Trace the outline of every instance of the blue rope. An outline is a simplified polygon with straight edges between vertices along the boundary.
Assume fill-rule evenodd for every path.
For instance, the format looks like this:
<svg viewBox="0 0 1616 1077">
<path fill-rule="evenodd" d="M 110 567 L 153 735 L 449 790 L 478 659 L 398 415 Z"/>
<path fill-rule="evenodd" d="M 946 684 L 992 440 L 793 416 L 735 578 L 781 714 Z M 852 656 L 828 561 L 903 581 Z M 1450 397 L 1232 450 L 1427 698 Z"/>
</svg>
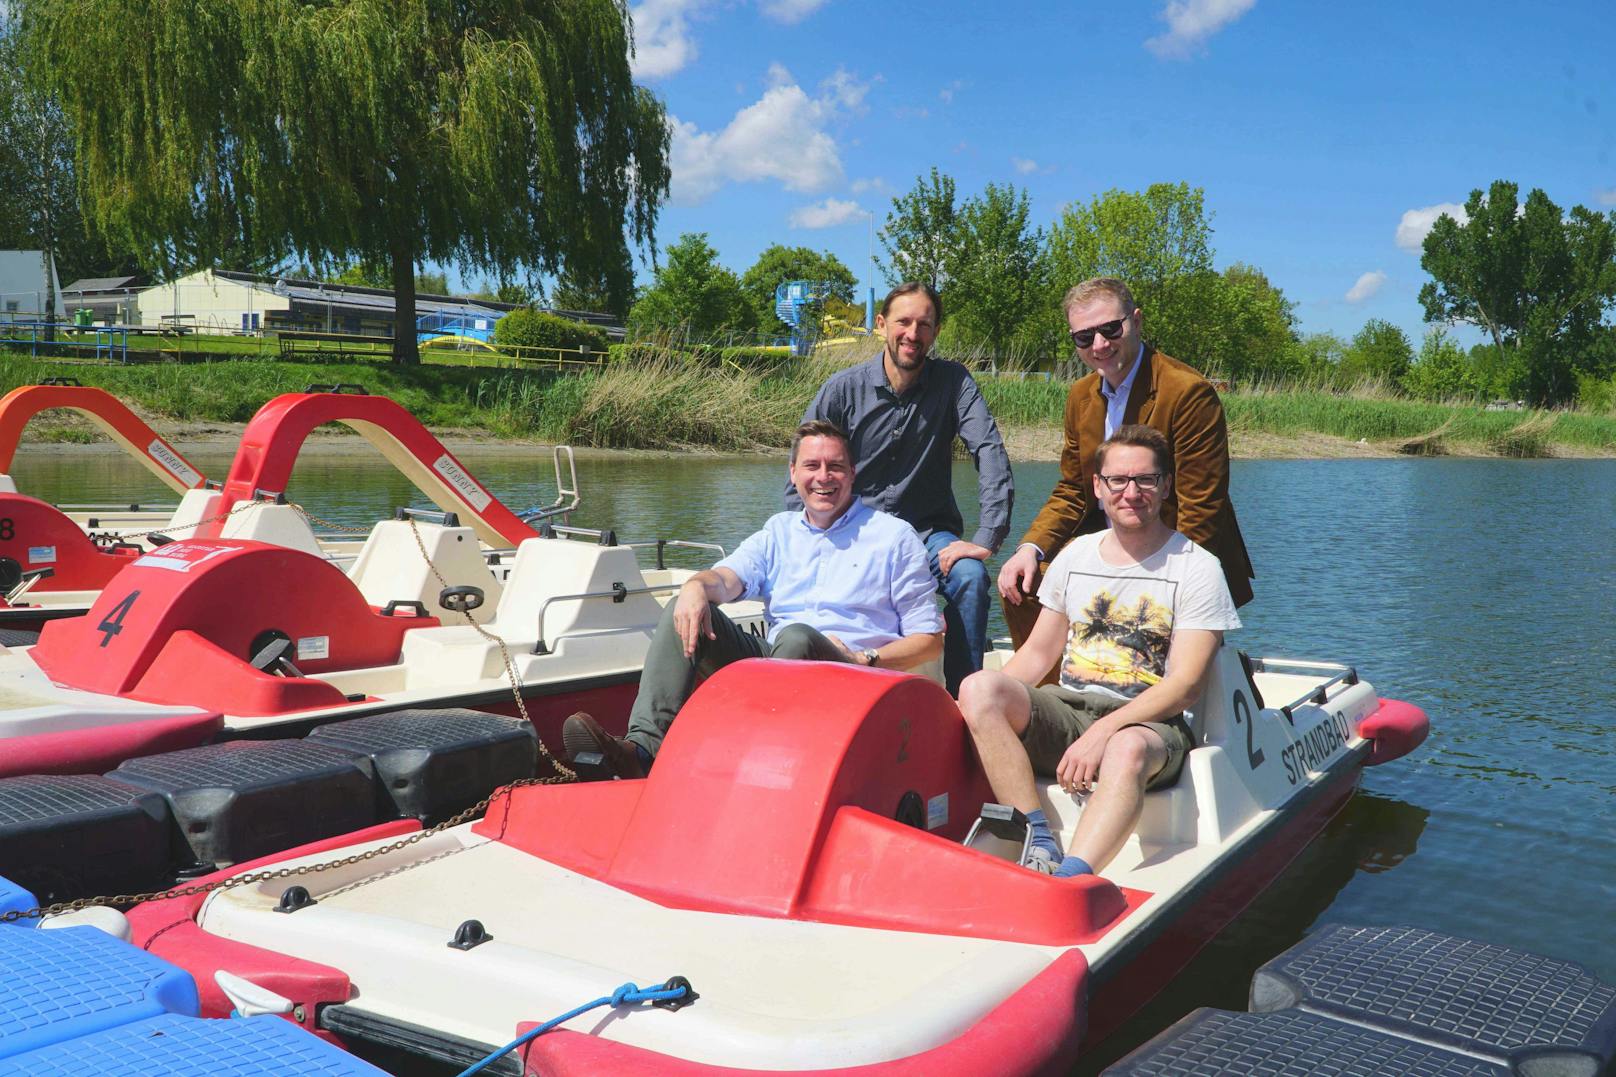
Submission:
<svg viewBox="0 0 1616 1077">
<path fill-rule="evenodd" d="M 646 1002 L 672 1001 L 683 997 L 691 990 L 686 986 L 668 988 L 664 986 L 642 989 L 631 982 L 620 986 L 610 995 L 591 1001 L 535 1027 L 461 1072 L 457 1077 L 467 1077 L 480 1072 L 507 1054 L 560 1025 L 593 1009 L 604 1006 L 616 1007 Z"/>
</svg>

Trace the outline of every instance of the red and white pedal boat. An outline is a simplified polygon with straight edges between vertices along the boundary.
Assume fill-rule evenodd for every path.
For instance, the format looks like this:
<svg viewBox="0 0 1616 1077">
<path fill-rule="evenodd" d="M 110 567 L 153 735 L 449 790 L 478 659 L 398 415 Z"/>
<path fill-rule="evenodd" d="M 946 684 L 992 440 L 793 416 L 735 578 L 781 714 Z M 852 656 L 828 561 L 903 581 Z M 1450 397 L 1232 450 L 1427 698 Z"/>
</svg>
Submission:
<svg viewBox="0 0 1616 1077">
<path fill-rule="evenodd" d="M 647 1009 L 582 1015 L 522 1049 L 526 1073 L 1056 1074 L 1161 986 L 1288 863 L 1351 795 L 1363 766 L 1399 757 L 1424 739 L 1427 719 L 1416 707 L 1382 698 L 1344 667 L 1261 661 L 1248 672 L 1226 647 L 1194 718 L 1199 740 L 1176 787 L 1151 793 L 1137 831 L 1101 878 L 1052 879 L 960 843 L 989 793 L 954 702 L 926 679 L 838 665 L 749 661 L 726 668 L 698 689 L 678 719 L 648 780 L 513 789 L 484 818 L 368 860 L 141 906 L 131 913 L 137 942 L 196 973 L 209 1011 L 229 1010 L 211 975 L 222 969 L 266 988 L 291 1018 L 328 1035 L 388 1043 L 462 1063 L 620 984 L 686 976 L 700 998 L 679 1010 Z M 272 858 L 277 866 L 314 866 L 397 840 L 403 823 Z M 1068 839 L 1084 805 L 1052 784 L 1042 791 L 1045 810 Z M 466 949 L 448 945 L 460 933 L 485 940 Z"/>
<path fill-rule="evenodd" d="M 390 399 L 353 392 L 286 393 L 267 402 L 248 423 L 224 483 L 211 483 L 121 402 L 98 388 L 41 384 L 19 388 L 0 400 L 0 469 L 8 467 L 26 421 L 45 409 L 64 408 L 86 415 L 145 466 L 182 495 L 177 508 L 160 513 L 138 507 L 68 511 L 16 492 L 8 477 L 0 474 L 0 595 L 0 628 L 35 630 L 45 621 L 84 614 L 111 578 L 147 550 L 177 539 L 218 538 L 254 540 L 302 550 L 353 568 L 364 544 L 359 537 L 335 539 L 317 535 L 305 513 L 284 498 L 294 465 L 310 432 L 327 423 L 343 425 L 359 433 L 441 510 L 467 522 L 486 551 L 508 551 L 538 533 L 484 488 L 412 414 Z M 575 476 L 564 486 L 562 449 L 555 459 L 559 500 L 553 511 L 563 512 L 577 505 Z M 489 562 L 496 576 L 504 571 L 500 558 Z M 44 578 L 22 578 L 49 568 Z"/>
<path fill-rule="evenodd" d="M 41 412 L 60 409 L 83 415 L 174 492 L 183 496 L 203 490 L 206 476 L 121 401 L 100 388 L 52 382 L 18 387 L 0 398 L 0 628 L 35 632 L 44 621 L 83 613 L 104 584 L 141 552 L 142 545 L 120 541 L 119 533 L 166 527 L 172 520 L 173 507 L 158 510 L 133 503 L 116 506 L 56 506 L 20 492 L 10 472 L 24 429 Z"/>
</svg>

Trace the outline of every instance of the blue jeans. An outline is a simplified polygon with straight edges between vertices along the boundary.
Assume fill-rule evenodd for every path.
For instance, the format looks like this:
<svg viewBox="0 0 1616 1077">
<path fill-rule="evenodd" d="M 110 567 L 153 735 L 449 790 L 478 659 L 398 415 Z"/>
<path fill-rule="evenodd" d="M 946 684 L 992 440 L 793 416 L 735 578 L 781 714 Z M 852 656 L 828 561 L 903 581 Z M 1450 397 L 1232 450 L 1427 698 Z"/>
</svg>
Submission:
<svg viewBox="0 0 1616 1077">
<path fill-rule="evenodd" d="M 980 670 L 987 645 L 989 582 L 985 562 L 965 557 L 955 561 L 949 574 L 945 577 L 939 572 L 938 553 L 960 536 L 936 530 L 926 541 L 929 566 L 945 599 L 944 618 L 946 630 L 944 652 L 944 675 L 948 691 L 957 697 L 961 681 L 971 673 Z"/>
</svg>

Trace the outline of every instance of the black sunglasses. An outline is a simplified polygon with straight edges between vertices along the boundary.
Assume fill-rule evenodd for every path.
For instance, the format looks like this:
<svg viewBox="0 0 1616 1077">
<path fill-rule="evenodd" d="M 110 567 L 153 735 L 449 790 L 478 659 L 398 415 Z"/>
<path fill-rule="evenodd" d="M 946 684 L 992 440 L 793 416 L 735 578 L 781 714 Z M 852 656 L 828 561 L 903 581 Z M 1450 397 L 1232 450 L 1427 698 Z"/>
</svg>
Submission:
<svg viewBox="0 0 1616 1077">
<path fill-rule="evenodd" d="M 1120 338 L 1123 334 L 1127 318 L 1122 318 L 1103 323 L 1096 326 L 1070 332 L 1071 339 L 1078 348 L 1086 349 L 1092 346 L 1096 333 L 1113 342 Z"/>
</svg>

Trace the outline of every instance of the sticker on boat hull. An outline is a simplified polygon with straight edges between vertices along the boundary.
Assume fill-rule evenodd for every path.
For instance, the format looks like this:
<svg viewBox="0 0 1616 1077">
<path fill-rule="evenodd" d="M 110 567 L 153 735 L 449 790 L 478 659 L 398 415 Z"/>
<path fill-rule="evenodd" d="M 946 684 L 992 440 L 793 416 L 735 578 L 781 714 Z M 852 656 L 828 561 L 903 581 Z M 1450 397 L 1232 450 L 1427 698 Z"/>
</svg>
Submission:
<svg viewBox="0 0 1616 1077">
<path fill-rule="evenodd" d="M 431 466 L 473 509 L 479 512 L 483 511 L 493 498 L 483 489 L 447 454 L 443 454 Z"/>
<path fill-rule="evenodd" d="M 215 545 L 211 543 L 182 541 L 168 544 L 137 559 L 131 567 L 156 568 L 185 573 L 213 558 L 234 551 L 240 547 Z"/>
<path fill-rule="evenodd" d="M 200 485 L 203 480 L 203 476 L 192 468 L 170 448 L 160 440 L 153 440 L 147 447 L 147 454 L 188 487 L 194 488 Z"/>
<path fill-rule="evenodd" d="M 296 657 L 298 661 L 315 660 L 321 660 L 329 658 L 329 636 L 299 637 L 296 642 Z"/>
<path fill-rule="evenodd" d="M 57 559 L 57 546 L 28 546 L 28 560 L 29 564 L 54 563 Z"/>
<path fill-rule="evenodd" d="M 1286 746 L 1280 754 L 1289 783 L 1294 786 L 1309 773 L 1324 770 L 1335 756 L 1353 739 L 1355 731 L 1352 725 L 1340 711 L 1326 713 L 1326 717 L 1301 735 L 1296 741 Z"/>
<path fill-rule="evenodd" d="M 946 792 L 927 799 L 926 826 L 928 830 L 935 830 L 947 824 L 949 809 L 949 796 Z"/>
</svg>

